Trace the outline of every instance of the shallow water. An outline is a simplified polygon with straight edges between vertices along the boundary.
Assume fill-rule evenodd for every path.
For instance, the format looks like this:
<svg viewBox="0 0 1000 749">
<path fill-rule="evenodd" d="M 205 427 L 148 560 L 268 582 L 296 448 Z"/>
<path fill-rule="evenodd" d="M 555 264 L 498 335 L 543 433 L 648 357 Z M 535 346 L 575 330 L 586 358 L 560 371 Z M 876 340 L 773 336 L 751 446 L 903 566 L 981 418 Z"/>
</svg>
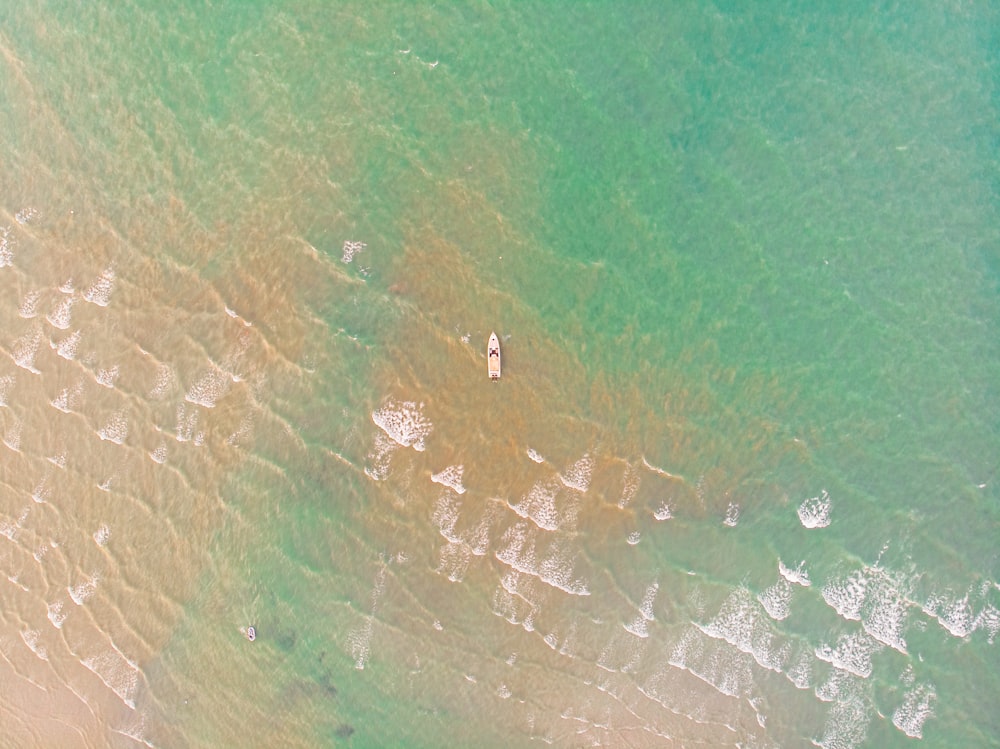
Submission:
<svg viewBox="0 0 1000 749">
<path fill-rule="evenodd" d="M 998 519 L 1000 258 L 996 201 L 995 11 L 983 4 L 805 12 L 791 4 L 755 11 L 725 3 L 616 8 L 602 2 L 449 6 L 220 3 L 173 8 L 134 2 L 0 10 L 0 572 L 0 705 L 11 746 L 627 746 L 860 747 L 997 745 Z M 492 329 L 501 337 L 504 378 L 488 382 L 484 346 Z"/>
</svg>

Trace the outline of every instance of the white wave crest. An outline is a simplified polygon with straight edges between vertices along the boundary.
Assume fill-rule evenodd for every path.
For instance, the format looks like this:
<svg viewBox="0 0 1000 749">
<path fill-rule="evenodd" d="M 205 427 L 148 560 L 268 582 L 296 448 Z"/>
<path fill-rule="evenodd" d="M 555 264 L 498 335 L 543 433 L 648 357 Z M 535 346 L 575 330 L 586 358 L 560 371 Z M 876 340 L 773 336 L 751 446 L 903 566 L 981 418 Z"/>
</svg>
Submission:
<svg viewBox="0 0 1000 749">
<path fill-rule="evenodd" d="M 86 301 L 102 307 L 108 306 L 113 288 L 115 278 L 115 274 L 113 268 L 109 266 L 101 274 L 88 289 L 84 292 L 83 296 Z"/>
<path fill-rule="evenodd" d="M 24 335 L 15 341 L 12 347 L 12 359 L 16 365 L 35 374 L 40 374 L 39 370 L 35 368 L 34 363 L 42 338 L 42 334 L 40 329 L 37 328 L 32 331 Z"/>
<path fill-rule="evenodd" d="M 19 315 L 25 319 L 30 319 L 37 316 L 37 306 L 41 296 L 41 292 L 36 290 L 26 294 L 19 308 Z"/>
<path fill-rule="evenodd" d="M 394 441 L 400 445 L 406 447 L 412 446 L 416 451 L 422 451 L 426 448 L 425 440 L 432 430 L 432 423 L 425 416 L 423 412 L 423 405 L 408 401 L 402 402 L 387 401 L 382 407 L 372 412 L 372 421 Z"/>
<path fill-rule="evenodd" d="M 68 587 L 67 590 L 74 603 L 79 606 L 92 596 L 96 590 L 99 580 L 99 576 L 95 574 L 83 582 L 77 585 Z"/>
<path fill-rule="evenodd" d="M 910 738 L 922 738 L 922 729 L 925 722 L 932 714 L 932 704 L 936 698 L 936 692 L 930 684 L 918 684 L 904 695 L 903 701 L 892 714 L 892 723 Z"/>
<path fill-rule="evenodd" d="M 0 376 L 0 407 L 4 407 L 8 405 L 8 398 L 10 390 L 16 379 L 11 375 Z"/>
<path fill-rule="evenodd" d="M 49 604 L 47 608 L 47 616 L 50 622 L 57 629 L 61 628 L 67 616 L 63 611 L 63 601 L 60 600 Z"/>
<path fill-rule="evenodd" d="M 98 436 L 103 440 L 112 442 L 120 445 L 124 443 L 128 433 L 128 421 L 125 410 L 121 409 L 113 414 L 102 428 L 98 432 Z"/>
<path fill-rule="evenodd" d="M 809 529 L 824 528 L 830 524 L 831 502 L 829 495 L 826 490 L 823 490 L 820 496 L 807 499 L 802 503 L 798 509 L 798 515 L 803 526 Z"/>
<path fill-rule="evenodd" d="M 217 401 L 225 395 L 228 391 L 231 380 L 225 373 L 214 367 L 203 373 L 191 386 L 185 395 L 185 401 L 208 408 L 214 408 Z"/>
<path fill-rule="evenodd" d="M 558 486 L 550 482 L 540 482 L 535 484 L 521 500 L 515 504 L 509 504 L 510 508 L 520 516 L 533 522 L 541 529 L 551 531 L 558 530 L 560 523 L 559 511 L 556 506 L 556 497 L 559 491 Z"/>
<path fill-rule="evenodd" d="M 880 650 L 882 645 L 864 632 L 860 631 L 850 634 L 846 634 L 839 637 L 835 646 L 824 644 L 816 648 L 815 654 L 818 658 L 831 664 L 837 668 L 862 678 L 867 678 L 871 675 L 872 667 L 872 656 Z"/>
<path fill-rule="evenodd" d="M 790 602 L 792 594 L 791 582 L 783 578 L 757 595 L 757 599 L 772 618 L 779 621 L 787 618 L 790 612 Z"/>
<path fill-rule="evenodd" d="M 119 375 L 120 369 L 118 365 L 114 365 L 109 369 L 103 369 L 99 371 L 96 377 L 98 383 L 107 388 L 113 388 Z"/>
<path fill-rule="evenodd" d="M 446 468 L 440 472 L 432 475 L 431 480 L 435 483 L 441 484 L 452 489 L 459 495 L 464 494 L 466 490 L 462 482 L 464 467 L 461 465 L 455 465 Z"/>
<path fill-rule="evenodd" d="M 11 266 L 13 262 L 13 249 L 15 245 L 15 241 L 11 236 L 11 226 L 0 227 L 0 268 Z"/>
<path fill-rule="evenodd" d="M 53 326 L 59 329 L 64 330 L 69 329 L 71 317 L 71 312 L 75 299 L 70 296 L 62 299 L 58 306 L 46 318 Z"/>
<path fill-rule="evenodd" d="M 843 577 L 830 580 L 821 590 L 822 597 L 839 615 L 846 619 L 861 622 L 865 631 L 878 641 L 906 654 L 906 644 L 903 634 L 910 602 L 906 594 L 905 582 L 885 568 L 874 566 L 866 566 Z"/>
<path fill-rule="evenodd" d="M 107 544 L 110 538 L 110 527 L 106 524 L 102 524 L 93 535 L 94 541 L 98 546 L 103 547 Z"/>
<path fill-rule="evenodd" d="M 779 558 L 778 563 L 779 574 L 787 580 L 792 583 L 806 587 L 811 586 L 811 581 L 805 567 L 805 560 L 801 561 L 794 570 L 785 566 Z"/>
<path fill-rule="evenodd" d="M 367 245 L 363 242 L 357 241 L 345 240 L 342 249 L 342 262 L 346 264 L 351 263 L 355 256 L 366 248 Z"/>
<path fill-rule="evenodd" d="M 559 478 L 566 487 L 584 493 L 589 489 L 594 461 L 589 455 L 584 455 L 564 472 L 559 474 Z"/>
<path fill-rule="evenodd" d="M 60 357 L 70 361 L 75 360 L 81 336 L 80 330 L 77 330 L 67 337 L 57 343 L 53 343 L 52 347 Z"/>
<path fill-rule="evenodd" d="M 82 659 L 80 663 L 90 670 L 130 708 L 135 709 L 135 696 L 138 688 L 139 676 L 138 668 L 120 653 L 116 647 L 98 655 Z"/>
</svg>

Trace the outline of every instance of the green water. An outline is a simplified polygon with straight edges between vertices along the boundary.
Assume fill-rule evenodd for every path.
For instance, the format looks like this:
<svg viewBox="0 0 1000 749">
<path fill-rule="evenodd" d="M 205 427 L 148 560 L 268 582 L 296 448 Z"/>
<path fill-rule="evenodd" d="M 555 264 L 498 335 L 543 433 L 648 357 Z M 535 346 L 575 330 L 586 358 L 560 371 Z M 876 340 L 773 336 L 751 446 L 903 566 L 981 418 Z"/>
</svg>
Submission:
<svg viewBox="0 0 1000 749">
<path fill-rule="evenodd" d="M 74 739 L 93 746 L 696 746 L 790 747 L 997 746 L 1000 419 L 1000 222 L 997 215 L 997 12 L 988 3 L 747 7 L 734 3 L 119 3 L 0 8 L 0 284 L 2 302 L 0 560 L 6 574 L 0 642 L 14 745 L 56 745 L 71 724 Z M 503 341 L 504 379 L 487 382 L 483 347 L 492 329 Z M 115 284 L 104 309 L 87 286 L 109 268 Z M 127 435 L 107 431 L 114 413 L 128 423 Z M 35 688 L 48 700 L 32 713 Z"/>
</svg>

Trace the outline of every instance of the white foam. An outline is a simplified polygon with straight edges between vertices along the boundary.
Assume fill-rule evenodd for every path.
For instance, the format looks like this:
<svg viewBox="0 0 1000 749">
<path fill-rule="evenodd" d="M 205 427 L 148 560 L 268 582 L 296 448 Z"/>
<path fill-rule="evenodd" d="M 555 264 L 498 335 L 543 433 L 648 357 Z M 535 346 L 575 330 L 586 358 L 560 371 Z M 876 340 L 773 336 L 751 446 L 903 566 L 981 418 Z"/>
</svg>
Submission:
<svg viewBox="0 0 1000 749">
<path fill-rule="evenodd" d="M 412 446 L 416 451 L 422 451 L 426 448 L 425 439 L 432 431 L 432 423 L 423 415 L 423 405 L 408 401 L 402 402 L 396 402 L 389 400 L 382 407 L 372 412 L 372 421 L 394 441 L 400 445 L 406 447 Z"/>
<path fill-rule="evenodd" d="M 666 501 L 663 501 L 657 509 L 653 513 L 653 517 L 658 521 L 670 520 L 673 516 L 672 509 Z"/>
<path fill-rule="evenodd" d="M 398 444 L 383 433 L 376 433 L 372 450 L 367 457 L 367 463 L 364 468 L 365 474 L 374 481 L 384 480 L 389 475 L 391 454 L 398 448 Z"/>
<path fill-rule="evenodd" d="M 20 446 L 22 426 L 20 419 L 13 417 L 8 425 L 7 430 L 3 439 L 3 443 L 10 449 L 15 452 L 20 452 Z"/>
<path fill-rule="evenodd" d="M 94 541 L 100 547 L 106 546 L 110 538 L 110 527 L 106 524 L 102 524 L 93 535 Z"/>
<path fill-rule="evenodd" d="M 224 307 L 224 308 L 227 315 L 234 319 L 238 320 L 243 326 L 247 328 L 252 327 L 253 323 L 247 320 L 238 314 L 238 313 L 227 306 Z"/>
<path fill-rule="evenodd" d="M 70 393 L 69 388 L 64 388 L 56 398 L 51 401 L 51 405 L 64 413 L 68 413 L 71 411 L 70 404 Z"/>
<path fill-rule="evenodd" d="M 183 402 L 178 404 L 177 411 L 177 424 L 175 430 L 175 439 L 179 442 L 185 442 L 190 441 L 194 438 L 195 432 L 198 422 L 198 411 L 195 409 L 188 410 L 187 406 Z"/>
<path fill-rule="evenodd" d="M 864 683 L 864 679 L 844 670 L 835 668 L 829 670 L 826 680 L 814 690 L 816 697 L 823 702 L 846 701 L 859 692 L 859 685 Z"/>
<path fill-rule="evenodd" d="M 724 520 L 725 526 L 734 527 L 738 524 L 740 518 L 741 512 L 740 506 L 733 502 L 729 502 Z"/>
<path fill-rule="evenodd" d="M 839 615 L 849 620 L 861 621 L 866 632 L 880 642 L 906 654 L 906 644 L 903 634 L 907 614 L 910 603 L 903 588 L 904 582 L 885 568 L 874 566 L 867 566 L 839 579 L 833 579 L 824 586 L 821 592 L 823 598 Z"/>
<path fill-rule="evenodd" d="M 641 477 L 637 470 L 630 465 L 626 470 L 623 477 L 623 483 L 624 483 L 622 495 L 618 503 L 619 508 L 624 509 L 631 503 L 637 493 L 641 483 Z M 589 483 L 589 475 L 588 477 L 588 485 Z"/>
<path fill-rule="evenodd" d="M 39 217 L 40 213 L 35 207 L 26 207 L 19 210 L 15 215 L 15 219 L 19 224 L 24 225 L 29 223 Z"/>
<path fill-rule="evenodd" d="M 793 570 L 785 566 L 779 558 L 778 563 L 779 574 L 787 580 L 792 583 L 807 587 L 811 586 L 811 581 L 805 567 L 805 560 L 801 561 L 797 567 Z"/>
<path fill-rule="evenodd" d="M 804 501 L 798 509 L 798 515 L 803 526 L 809 529 L 824 528 L 830 524 L 831 502 L 829 495 L 825 488 L 818 497 L 809 498 Z"/>
<path fill-rule="evenodd" d="M 872 656 L 883 648 L 880 643 L 863 631 L 859 631 L 849 634 L 844 634 L 839 637 L 835 646 L 824 644 L 817 647 L 815 653 L 818 658 L 831 664 L 837 668 L 862 678 L 866 678 L 871 675 L 872 667 Z"/>
<path fill-rule="evenodd" d="M 103 440 L 112 442 L 119 445 L 123 444 L 128 434 L 128 421 L 124 408 L 113 414 L 102 428 L 98 432 L 98 436 Z"/>
<path fill-rule="evenodd" d="M 12 359 L 16 365 L 35 374 L 40 374 L 39 370 L 35 368 L 34 364 L 36 355 L 42 339 L 42 332 L 37 328 L 32 331 L 24 335 L 15 341 L 12 348 Z"/>
<path fill-rule="evenodd" d="M 118 365 L 114 365 L 109 369 L 103 369 L 99 371 L 96 377 L 98 383 L 108 388 L 113 388 L 119 375 L 120 369 Z"/>
<path fill-rule="evenodd" d="M 444 575 L 450 582 L 461 582 L 466 574 L 471 558 L 471 549 L 464 543 L 450 541 L 442 546 L 439 552 L 439 563 L 437 573 Z"/>
<path fill-rule="evenodd" d="M 528 632 L 534 631 L 534 618 L 536 611 L 535 605 L 517 592 L 517 584 L 510 582 L 509 578 L 520 574 L 512 570 L 503 580 L 500 586 L 495 589 L 492 601 L 492 612 L 511 624 L 518 625 Z"/>
<path fill-rule="evenodd" d="M 648 629 L 648 621 L 640 615 L 638 615 L 630 622 L 623 625 L 624 629 L 631 634 L 642 639 L 648 638 L 649 634 Z M 601 665 L 599 661 L 598 665 Z"/>
<path fill-rule="evenodd" d="M 47 617 L 52 625 L 57 629 L 61 628 L 67 616 L 63 611 L 63 601 L 57 601 L 48 605 L 47 610 Z"/>
<path fill-rule="evenodd" d="M 626 540 L 629 545 L 636 545 L 640 542 L 641 538 L 641 533 L 638 531 L 633 531 L 628 534 Z"/>
<path fill-rule="evenodd" d="M 160 364 L 157 369 L 155 381 L 153 386 L 149 392 L 149 397 L 156 399 L 164 397 L 168 392 L 173 384 L 174 380 L 174 376 L 172 368 L 168 365 L 164 364 Z"/>
<path fill-rule="evenodd" d="M 682 479 L 680 475 L 673 474 L 652 464 L 643 455 L 642 460 L 643 465 L 649 470 L 663 477 L 673 479 Z"/>
<path fill-rule="evenodd" d="M 208 408 L 214 408 L 217 401 L 229 391 L 230 378 L 217 368 L 213 368 L 204 372 L 191 386 L 185 395 L 185 401 Z"/>
<path fill-rule="evenodd" d="M 34 318 L 37 314 L 37 306 L 41 296 L 41 291 L 36 290 L 28 293 L 23 300 L 19 309 L 19 314 L 22 318 L 27 319 Z"/>
<path fill-rule="evenodd" d="M 488 552 L 490 543 L 490 531 L 499 513 L 498 505 L 490 503 L 476 527 L 469 533 L 466 540 L 472 553 L 477 556 L 483 556 Z"/>
<path fill-rule="evenodd" d="M 639 608 L 640 615 L 647 621 L 654 621 L 653 605 L 659 588 L 658 582 L 653 582 L 647 588 Z"/>
<path fill-rule="evenodd" d="M 758 594 L 757 599 L 772 618 L 779 621 L 786 619 L 790 612 L 790 603 L 792 592 L 791 582 L 783 578 L 770 587 Z"/>
<path fill-rule="evenodd" d="M 551 482 L 537 482 L 517 504 L 507 504 L 515 512 L 523 518 L 529 519 L 542 529 L 551 531 L 558 530 L 560 523 L 559 513 L 555 501 L 559 488 Z"/>
<path fill-rule="evenodd" d="M 165 441 L 161 441 L 159 445 L 151 452 L 149 453 L 149 457 L 155 462 L 159 464 L 163 464 L 166 462 L 168 453 L 167 445 Z"/>
<path fill-rule="evenodd" d="M 99 575 L 95 574 L 76 586 L 71 586 L 67 588 L 70 598 L 79 606 L 86 602 L 93 594 L 96 590 L 99 579 Z"/>
<path fill-rule="evenodd" d="M 48 655 L 44 646 L 38 642 L 40 633 L 36 630 L 26 629 L 20 632 L 21 638 L 30 650 L 40 659 L 44 661 L 48 661 Z"/>
<path fill-rule="evenodd" d="M 36 486 L 30 495 L 33 501 L 39 504 L 45 504 L 51 495 L 51 489 L 48 485 L 48 476 L 46 475 Z"/>
<path fill-rule="evenodd" d="M 860 621 L 862 609 L 867 593 L 868 579 L 862 570 L 855 570 L 845 577 L 827 582 L 821 590 L 822 597 L 839 615 L 846 619 Z"/>
<path fill-rule="evenodd" d="M 0 376 L 0 407 L 4 407 L 8 405 L 8 400 L 10 389 L 13 385 L 16 379 L 11 375 Z"/>
<path fill-rule="evenodd" d="M 137 721 L 130 726 L 110 729 L 121 735 L 127 737 L 151 749 L 156 749 L 155 745 L 145 737 L 146 723 L 145 716 L 137 715 Z"/>
<path fill-rule="evenodd" d="M 813 743 L 822 749 L 855 749 L 863 744 L 867 737 L 867 731 L 873 712 L 869 702 L 859 695 L 853 695 L 848 699 L 834 702 L 828 712 L 823 736 Z"/>
<path fill-rule="evenodd" d="M 135 695 L 138 688 L 139 673 L 137 667 L 127 659 L 115 648 L 98 655 L 81 660 L 81 664 L 90 670 L 130 708 L 135 709 Z"/>
<path fill-rule="evenodd" d="M 711 638 L 723 640 L 740 651 L 749 655 L 762 667 L 778 672 L 782 672 L 783 662 L 788 656 L 788 648 L 779 645 L 771 629 L 770 619 L 761 611 L 761 607 L 746 588 L 737 588 L 731 594 L 715 617 L 705 625 L 698 624 L 694 625 Z"/>
<path fill-rule="evenodd" d="M 64 330 L 68 329 L 70 325 L 72 308 L 75 301 L 73 296 L 67 296 L 61 300 L 56 308 L 46 318 L 53 326 L 59 329 Z"/>
<path fill-rule="evenodd" d="M 30 512 L 30 506 L 25 506 L 17 520 L 13 523 L 5 521 L 0 521 L 0 535 L 4 536 L 10 540 L 14 541 L 18 532 L 22 527 Z"/>
<path fill-rule="evenodd" d="M 584 455 L 564 472 L 559 474 L 559 478 L 566 487 L 584 493 L 589 489 L 594 461 L 589 455 Z"/>
<path fill-rule="evenodd" d="M 242 418 L 239 426 L 233 433 L 228 436 L 226 440 L 228 444 L 236 446 L 246 441 L 252 434 L 254 422 L 254 414 L 248 411 Z"/>
<path fill-rule="evenodd" d="M 101 276 L 84 292 L 83 297 L 87 301 L 102 307 L 108 306 L 113 288 L 115 277 L 114 269 L 110 266 L 101 272 Z"/>
<path fill-rule="evenodd" d="M 732 649 L 729 645 L 706 636 L 697 626 L 687 629 L 671 651 L 668 661 L 671 665 L 688 671 L 726 696 L 735 697 L 748 693 L 753 685 L 752 661 L 746 654 Z"/>
<path fill-rule="evenodd" d="M 7 226 L 5 227 L 0 227 L 0 268 L 11 266 L 13 262 L 13 249 L 16 243 L 11 234 L 11 227 Z"/>
<path fill-rule="evenodd" d="M 455 529 L 459 517 L 460 503 L 453 495 L 443 494 L 436 503 L 432 515 L 432 521 L 438 528 L 442 536 L 451 542 L 461 542 L 461 538 L 456 534 Z"/>
<path fill-rule="evenodd" d="M 805 689 L 809 688 L 812 672 L 813 663 L 814 663 L 812 655 L 806 651 L 801 651 L 799 655 L 786 666 L 785 671 L 786 676 L 793 685 L 800 689 Z"/>
<path fill-rule="evenodd" d="M 540 464 L 545 462 L 545 458 L 536 451 L 530 447 L 527 447 L 527 453 L 528 457 L 534 462 Z"/>
<path fill-rule="evenodd" d="M 983 600 L 984 590 L 979 590 L 979 595 L 971 588 L 959 597 L 950 591 L 931 595 L 922 607 L 924 612 L 938 621 L 940 625 L 955 637 L 966 638 L 978 629 L 986 629 L 991 644 L 1000 629 L 1000 612 L 991 604 Z M 981 608 L 977 614 L 974 598 L 981 599 Z M 988 591 L 989 585 L 981 586 Z"/>
<path fill-rule="evenodd" d="M 58 287 L 60 292 L 67 295 L 72 295 L 75 291 L 75 289 L 72 277 L 70 277 L 62 284 Z"/>
<path fill-rule="evenodd" d="M 892 714 L 892 722 L 897 728 L 911 738 L 922 738 L 922 730 L 924 722 L 933 714 L 932 704 L 936 699 L 936 693 L 932 685 L 926 684 L 917 684 L 904 695 L 903 701 Z"/>
<path fill-rule="evenodd" d="M 342 262 L 346 264 L 351 263 L 355 256 L 366 248 L 366 244 L 362 242 L 358 241 L 345 240 L 343 244 L 342 253 Z"/>
<path fill-rule="evenodd" d="M 454 465 L 446 468 L 440 472 L 432 475 L 431 480 L 435 483 L 441 484 L 452 489 L 459 495 L 464 494 L 466 490 L 462 482 L 464 467 L 461 465 Z"/>
<path fill-rule="evenodd" d="M 572 563 L 556 544 L 546 557 L 539 560 L 529 531 L 531 527 L 524 523 L 517 523 L 506 531 L 501 542 L 502 546 L 494 555 L 498 560 L 518 571 L 537 578 L 543 582 L 568 594 L 586 596 L 590 594 L 585 582 L 574 577 Z"/>
<path fill-rule="evenodd" d="M 60 357 L 70 361 L 75 360 L 81 335 L 80 331 L 78 330 L 59 342 L 50 344 Z"/>
</svg>

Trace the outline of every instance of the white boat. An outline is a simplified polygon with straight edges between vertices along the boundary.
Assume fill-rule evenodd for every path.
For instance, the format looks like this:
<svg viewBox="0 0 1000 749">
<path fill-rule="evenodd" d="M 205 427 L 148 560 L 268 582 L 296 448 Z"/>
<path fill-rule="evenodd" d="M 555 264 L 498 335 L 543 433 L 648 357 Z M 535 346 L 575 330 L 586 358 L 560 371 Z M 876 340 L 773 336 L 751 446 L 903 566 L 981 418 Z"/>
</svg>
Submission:
<svg viewBox="0 0 1000 749">
<path fill-rule="evenodd" d="M 501 375 L 501 362 L 499 341 L 494 331 L 492 332 L 488 342 L 488 373 L 491 380 L 498 380 Z"/>
<path fill-rule="evenodd" d="M 254 626 L 249 626 L 246 631 L 246 635 L 248 640 L 252 642 L 256 639 L 256 632 Z"/>
</svg>

